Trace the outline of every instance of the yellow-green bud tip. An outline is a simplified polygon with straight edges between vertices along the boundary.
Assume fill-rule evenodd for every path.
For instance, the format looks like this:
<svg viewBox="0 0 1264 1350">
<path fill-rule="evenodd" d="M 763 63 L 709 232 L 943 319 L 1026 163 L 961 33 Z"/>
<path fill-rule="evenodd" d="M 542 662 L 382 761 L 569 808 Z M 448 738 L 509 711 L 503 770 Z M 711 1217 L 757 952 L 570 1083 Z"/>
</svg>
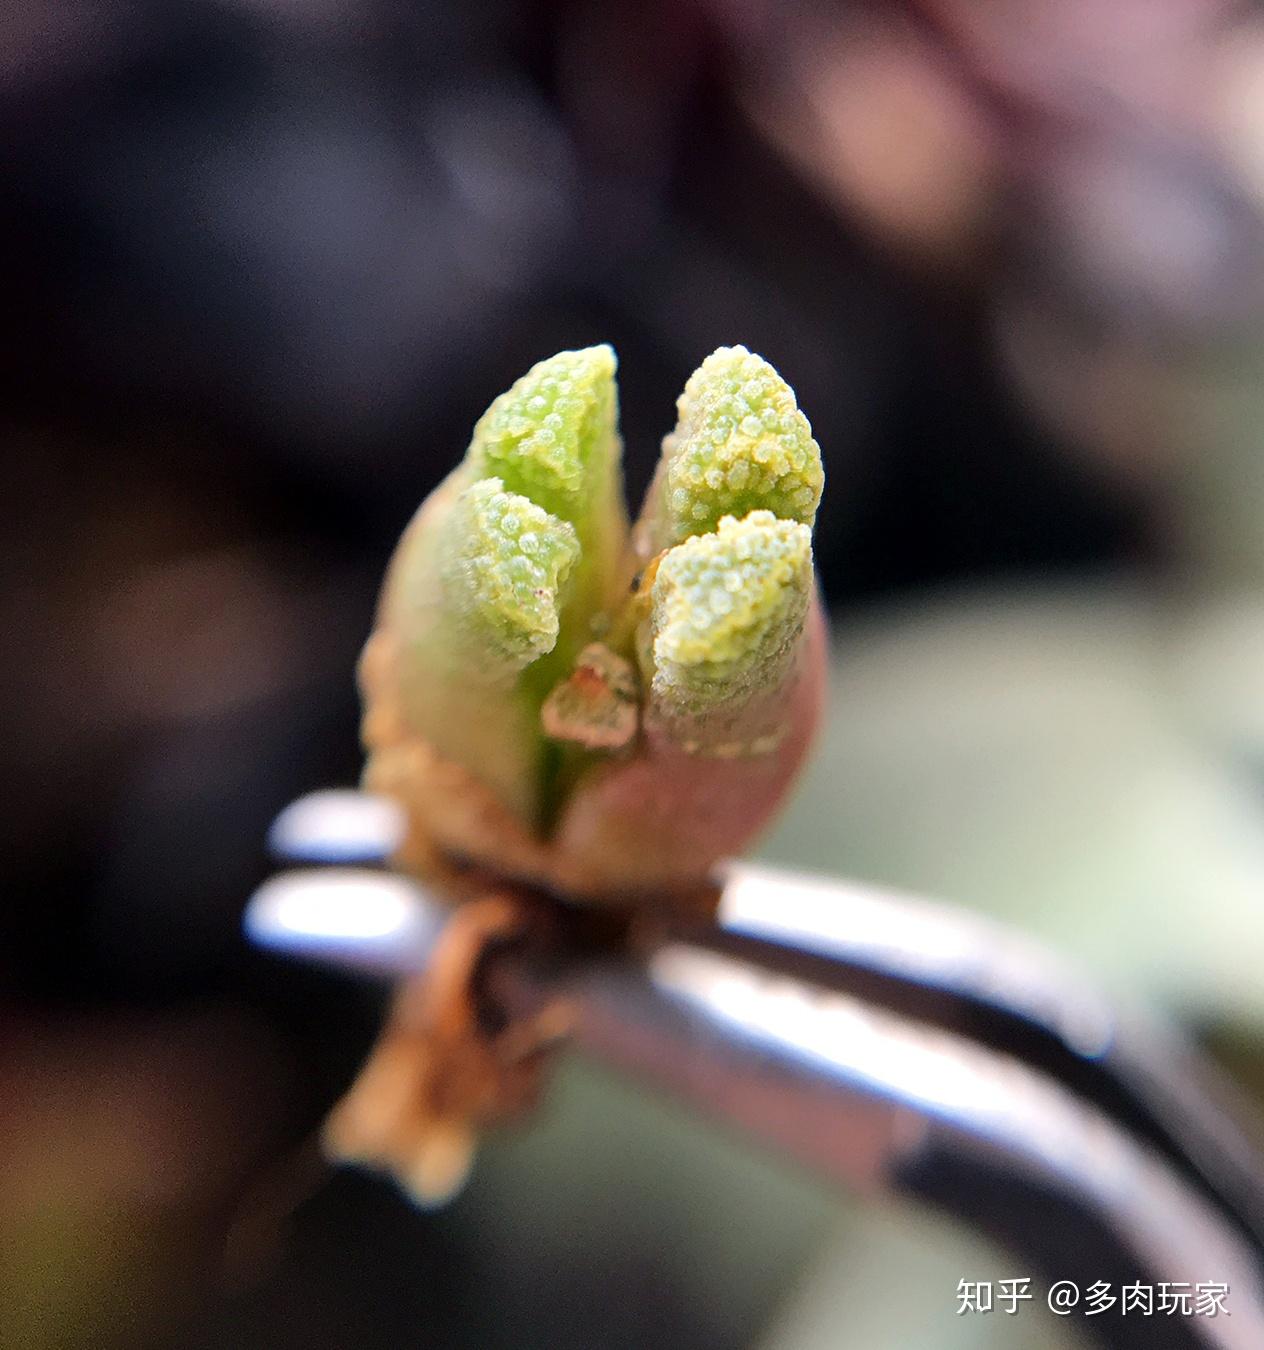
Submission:
<svg viewBox="0 0 1264 1350">
<path fill-rule="evenodd" d="M 777 518 L 768 510 L 756 510 L 740 521 L 728 515 L 720 520 L 716 533 L 695 536 L 667 552 L 660 560 L 651 590 L 653 696 L 681 714 L 701 714 L 777 688 L 791 665 L 808 609 L 812 587 L 812 552 L 809 526 Z"/>
<path fill-rule="evenodd" d="M 439 557 L 445 607 L 455 621 L 472 676 L 513 674 L 553 649 L 558 637 L 561 595 L 581 550 L 574 528 L 523 496 L 505 491 L 500 479 L 487 478 L 462 491 L 446 521 Z"/>
<path fill-rule="evenodd" d="M 491 405 L 476 426 L 469 456 L 476 477 L 497 476 L 508 491 L 519 493 L 562 519 L 578 524 L 590 506 L 591 480 L 612 466 L 615 452 L 615 353 L 605 344 L 576 351 L 561 352 L 535 365 Z"/>
<path fill-rule="evenodd" d="M 715 529 L 722 516 L 744 516 L 756 509 L 768 510 L 780 518 L 811 525 L 822 494 L 823 476 L 820 449 L 790 387 L 769 363 L 741 346 L 719 348 L 692 374 L 678 402 L 678 424 L 664 446 L 667 461 L 660 520 L 665 546 Z"/>
</svg>

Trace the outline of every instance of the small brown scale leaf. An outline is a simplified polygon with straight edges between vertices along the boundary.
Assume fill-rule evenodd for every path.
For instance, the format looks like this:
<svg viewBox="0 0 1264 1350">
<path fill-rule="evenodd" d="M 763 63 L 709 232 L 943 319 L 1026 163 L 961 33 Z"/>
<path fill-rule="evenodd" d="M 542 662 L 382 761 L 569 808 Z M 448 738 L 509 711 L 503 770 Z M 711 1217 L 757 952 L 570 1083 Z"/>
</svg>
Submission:
<svg viewBox="0 0 1264 1350">
<path fill-rule="evenodd" d="M 627 747 L 636 736 L 639 717 L 639 689 L 632 664 L 600 643 L 591 643 L 581 651 L 574 672 L 551 691 L 541 708 L 541 722 L 545 734 L 554 739 L 577 743 L 587 749 L 612 751 Z"/>
</svg>

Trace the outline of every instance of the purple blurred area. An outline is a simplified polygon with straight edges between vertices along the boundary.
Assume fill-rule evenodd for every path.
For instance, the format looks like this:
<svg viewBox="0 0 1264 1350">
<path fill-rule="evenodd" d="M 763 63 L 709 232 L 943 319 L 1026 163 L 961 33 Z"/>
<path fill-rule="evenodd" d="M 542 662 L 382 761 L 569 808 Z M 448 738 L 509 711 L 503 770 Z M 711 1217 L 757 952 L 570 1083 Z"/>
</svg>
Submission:
<svg viewBox="0 0 1264 1350">
<path fill-rule="evenodd" d="M 741 341 L 771 359 L 795 386 L 828 460 L 817 556 L 836 611 L 957 581 L 1172 567 L 1186 543 L 1172 503 L 1190 445 L 1173 399 L 1207 356 L 1252 343 L 1264 308 L 1264 20 L 1225 0 L 914 0 L 891 6 L 714 0 L 636 5 L 351 0 L 24 0 L 0 20 L 0 237 L 13 291 L 0 319 L 0 493 L 9 507 L 0 552 L 4 895 L 0 916 L 0 1343 L 7 1347 L 289 1347 L 747 1345 L 755 1298 L 696 1308 L 670 1250 L 656 1254 L 631 1232 L 544 1292 L 502 1253 L 506 1317 L 482 1305 L 487 1259 L 385 1192 L 343 1177 L 290 1217 L 319 1181 L 307 1142 L 374 1033 L 374 996 L 248 952 L 237 930 L 271 816 L 300 791 L 354 780 L 359 766 L 353 669 L 383 564 L 405 519 L 453 461 L 489 398 L 551 351 L 609 339 L 618 350 L 630 492 L 641 492 L 685 376 L 714 345 Z M 352 1234 L 372 1237 L 373 1272 L 341 1259 Z"/>
</svg>

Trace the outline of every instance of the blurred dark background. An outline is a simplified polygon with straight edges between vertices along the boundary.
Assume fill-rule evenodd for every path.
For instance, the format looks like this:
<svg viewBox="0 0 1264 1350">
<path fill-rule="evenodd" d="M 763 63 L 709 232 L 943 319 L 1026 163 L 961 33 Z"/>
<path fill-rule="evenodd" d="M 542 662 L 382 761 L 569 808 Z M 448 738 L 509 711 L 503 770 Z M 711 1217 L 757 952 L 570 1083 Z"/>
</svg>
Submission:
<svg viewBox="0 0 1264 1350">
<path fill-rule="evenodd" d="M 886 1344 L 767 1331 L 838 1215 L 802 1180 L 576 1070 L 536 1139 L 497 1145 L 469 1194 L 447 1215 L 417 1214 L 385 1184 L 348 1174 L 323 1187 L 302 1150 L 374 1034 L 376 996 L 248 952 L 238 930 L 271 816 L 301 791 L 357 777 L 354 667 L 384 562 L 409 514 L 458 456 L 482 407 L 537 358 L 600 340 L 617 347 L 630 495 L 642 492 L 685 376 L 716 344 L 745 342 L 793 383 L 827 457 L 818 559 L 839 636 L 838 726 L 779 856 L 988 902 L 991 895 L 1031 895 L 1035 923 L 1113 976 L 1163 821 L 1194 856 L 1160 926 L 1180 949 L 1183 905 L 1260 894 L 1264 647 L 1257 418 L 1264 284 L 1264 15 L 1220 0 L 911 0 L 900 3 L 409 4 L 402 0 L 26 0 L 0 23 L 0 238 L 12 288 L 0 322 L 4 779 L 0 980 L 0 1344 L 27 1347 L 697 1346 Z M 1097 742 L 1122 713 L 1139 731 L 1122 758 L 1062 764 L 1059 792 L 1107 781 L 1116 807 L 1162 777 L 1164 804 L 1089 842 L 1033 788 L 1022 824 L 1034 841 L 999 864 L 986 803 L 1049 741 Z M 1249 1079 L 1257 1005 L 1201 998 L 1225 986 L 1217 929 L 1198 970 L 1156 953 L 1139 980 L 1215 1033 Z M 1060 865 L 1072 852 L 1105 896 L 1066 921 Z M 969 700 L 1030 693 L 1002 728 Z M 966 782 L 975 815 L 943 820 L 936 805 Z"/>
</svg>

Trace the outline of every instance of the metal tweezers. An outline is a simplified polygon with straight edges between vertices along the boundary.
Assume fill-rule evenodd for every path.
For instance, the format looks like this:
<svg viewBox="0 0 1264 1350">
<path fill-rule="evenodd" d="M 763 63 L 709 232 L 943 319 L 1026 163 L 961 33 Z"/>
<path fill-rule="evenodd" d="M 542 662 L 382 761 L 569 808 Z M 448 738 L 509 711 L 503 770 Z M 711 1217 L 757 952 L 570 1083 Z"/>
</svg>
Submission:
<svg viewBox="0 0 1264 1350">
<path fill-rule="evenodd" d="M 1229 1285 L 1223 1312 L 1214 1316 L 1122 1314 L 1120 1303 L 1100 1315 L 1065 1318 L 1087 1341 L 1111 1347 L 1223 1347 L 1264 1350 L 1264 1168 L 1253 1121 L 1232 1087 L 1178 1030 L 1153 1016 L 1115 1006 L 1053 954 L 1027 938 L 961 908 L 743 862 L 724 869 L 718 915 L 711 925 L 667 924 L 643 955 L 613 955 L 560 925 L 551 942 L 493 953 L 482 976 L 507 1014 L 526 1014 L 562 996 L 576 1012 L 574 1048 L 868 1197 L 890 1196 L 932 1206 L 1000 1244 L 1036 1281 L 1188 1288 L 1210 1280 Z M 244 919 L 252 941 L 290 957 L 381 979 L 424 971 L 445 915 L 420 885 L 388 869 L 402 826 L 392 804 L 357 792 L 329 791 L 299 799 L 277 818 L 269 837 L 272 854 L 285 868 L 254 893 Z"/>
</svg>

